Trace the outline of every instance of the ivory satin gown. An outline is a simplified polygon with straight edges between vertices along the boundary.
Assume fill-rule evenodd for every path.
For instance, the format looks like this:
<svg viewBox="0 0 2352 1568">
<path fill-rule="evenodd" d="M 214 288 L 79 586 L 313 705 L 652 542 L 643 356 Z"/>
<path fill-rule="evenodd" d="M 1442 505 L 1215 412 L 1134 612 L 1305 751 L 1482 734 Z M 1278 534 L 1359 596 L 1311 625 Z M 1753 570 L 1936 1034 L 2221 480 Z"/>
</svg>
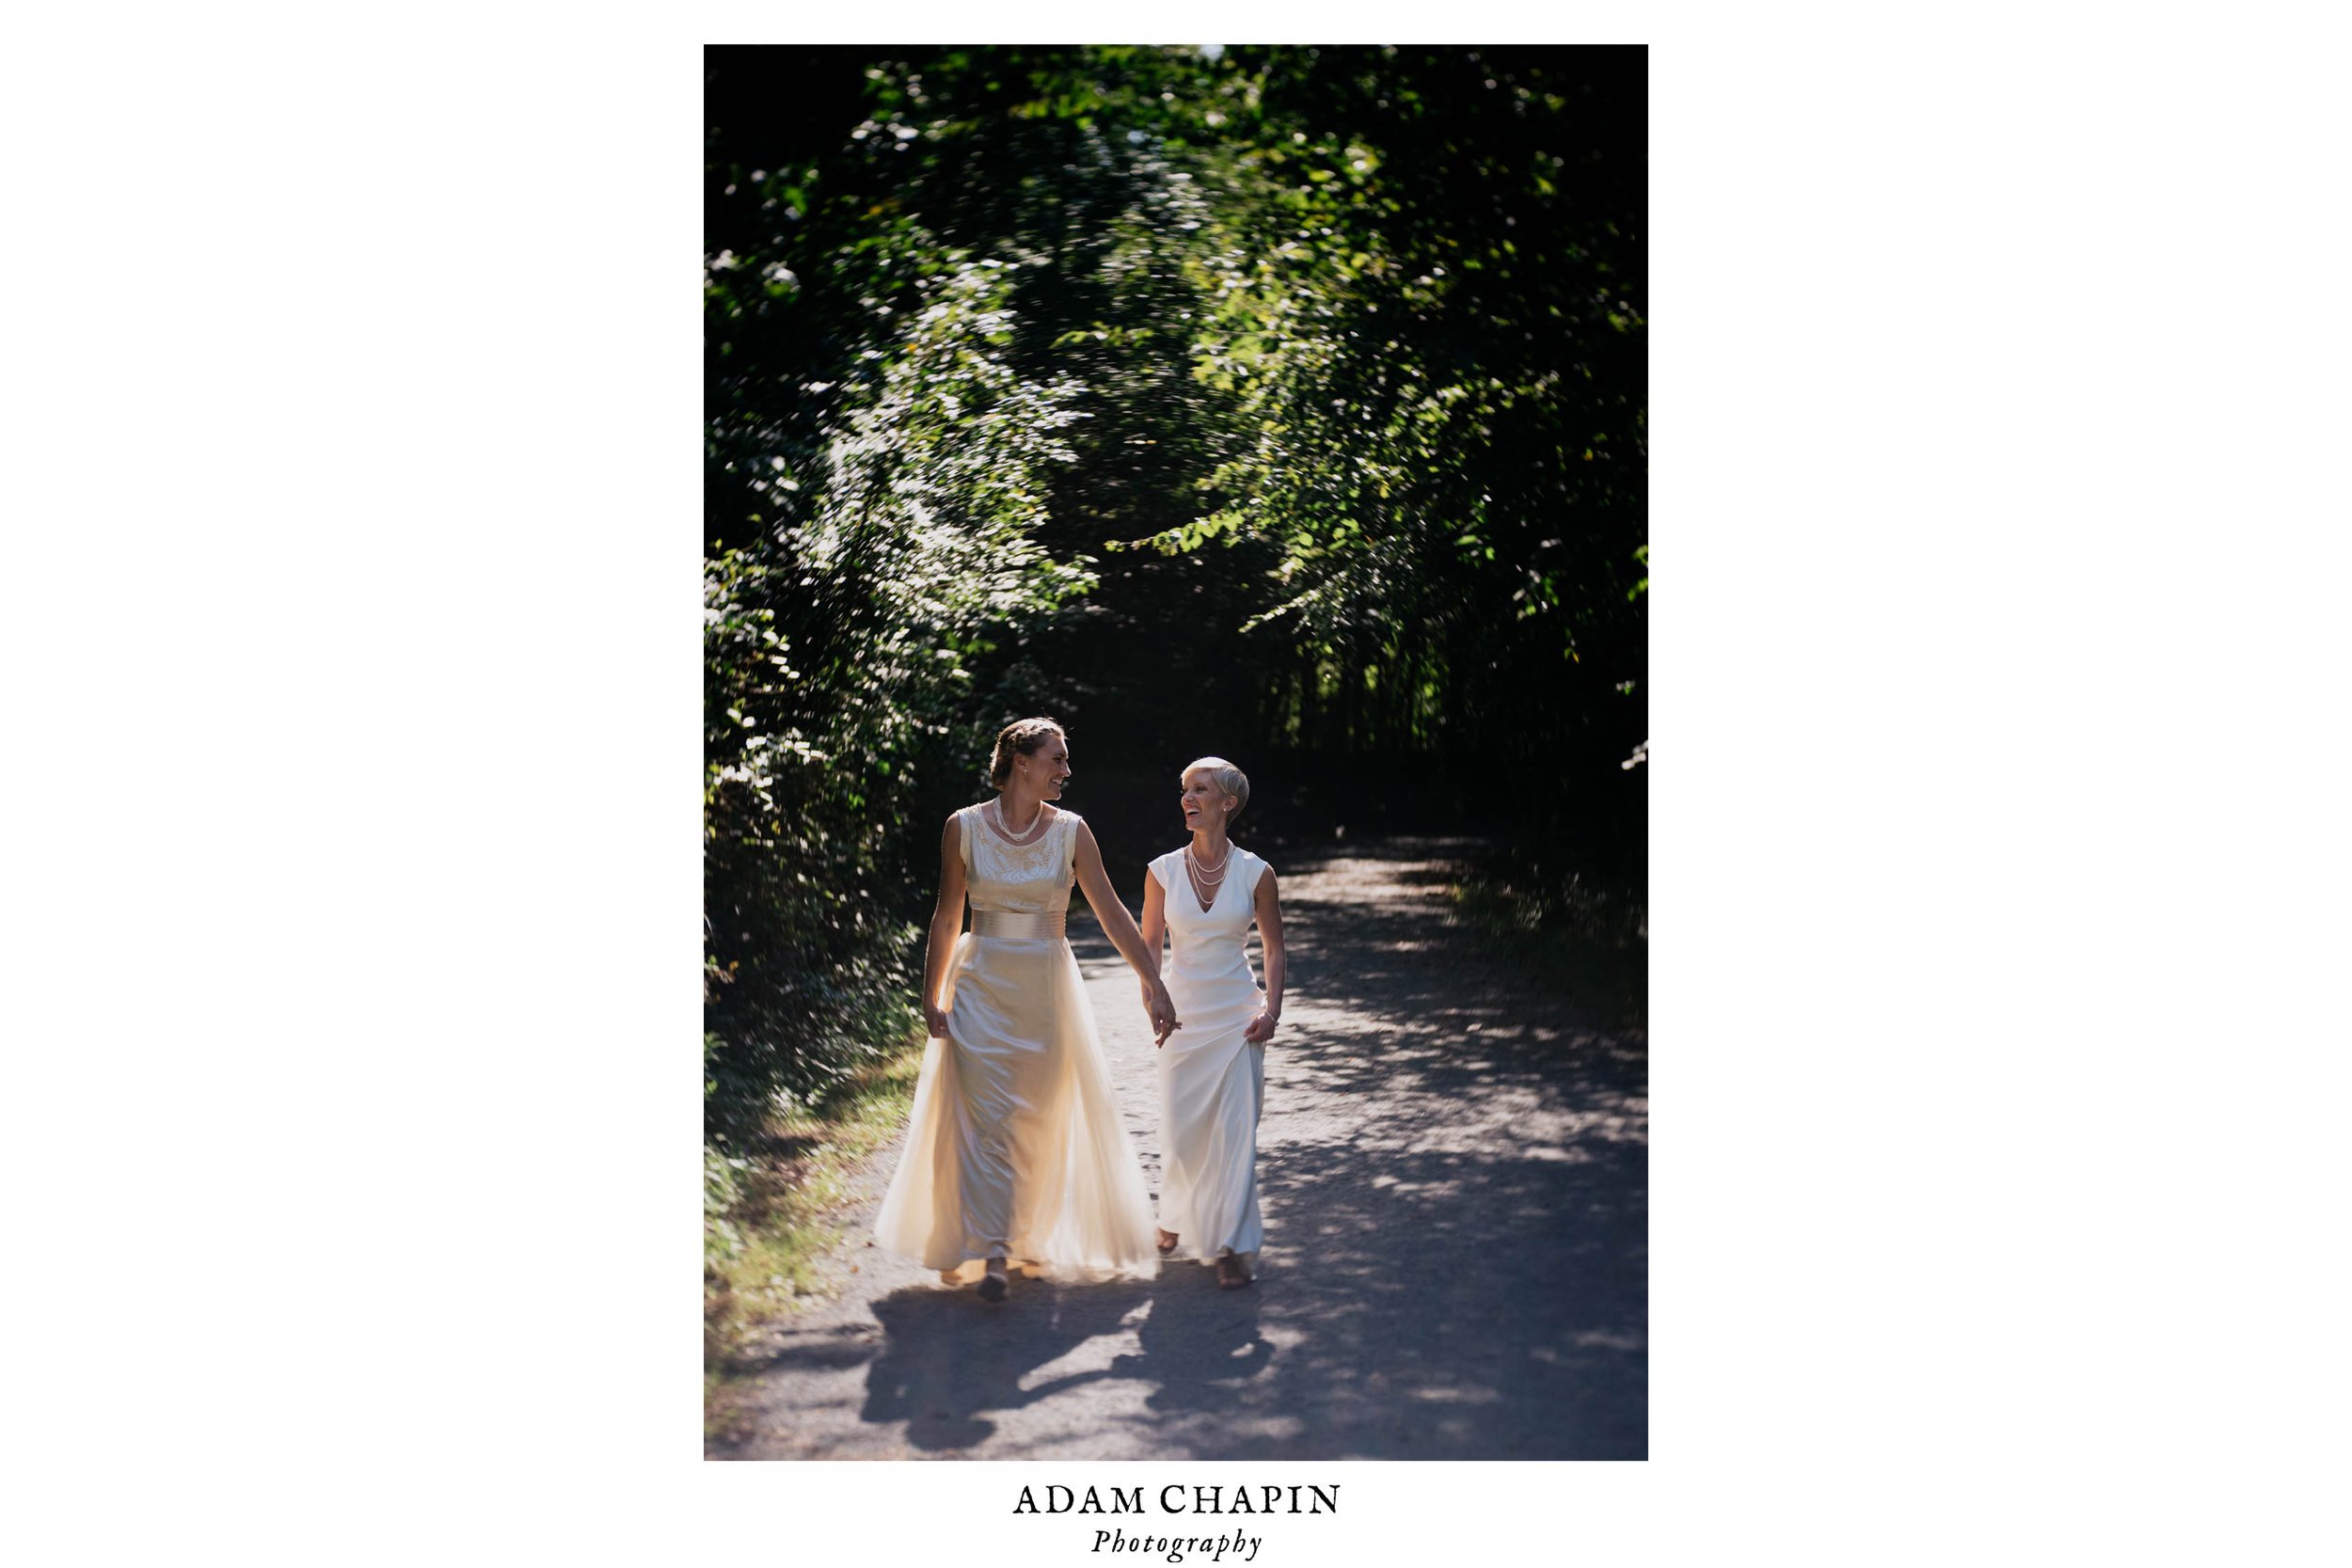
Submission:
<svg viewBox="0 0 2352 1568">
<path fill-rule="evenodd" d="M 976 1280 L 992 1254 L 1049 1278 L 1089 1279 L 1149 1273 L 1156 1265 L 1149 1196 L 1137 1155 L 1121 1124 L 1079 969 L 1062 931 L 1074 877 L 1076 815 L 1061 811 L 1037 842 L 1016 846 L 1000 834 L 975 805 L 959 813 L 971 927 L 959 937 L 947 972 L 948 1037 L 930 1039 L 916 1087 L 907 1143 L 877 1217 L 879 1243 L 960 1281 Z"/>
<path fill-rule="evenodd" d="M 1247 957 L 1246 938 L 1254 918 L 1254 890 L 1267 863 L 1236 846 L 1208 911 L 1203 911 L 1184 864 L 1184 848 L 1160 856 L 1149 867 L 1163 888 L 1171 953 L 1163 975 L 1183 1025 L 1157 1052 L 1164 1151 L 1158 1226 L 1180 1237 L 1175 1255 L 1211 1261 L 1227 1249 L 1247 1258 L 1260 1250 L 1263 1238 L 1255 1167 L 1255 1136 L 1263 1103 L 1263 1048 L 1244 1039 L 1243 1031 L 1265 1001 Z"/>
</svg>

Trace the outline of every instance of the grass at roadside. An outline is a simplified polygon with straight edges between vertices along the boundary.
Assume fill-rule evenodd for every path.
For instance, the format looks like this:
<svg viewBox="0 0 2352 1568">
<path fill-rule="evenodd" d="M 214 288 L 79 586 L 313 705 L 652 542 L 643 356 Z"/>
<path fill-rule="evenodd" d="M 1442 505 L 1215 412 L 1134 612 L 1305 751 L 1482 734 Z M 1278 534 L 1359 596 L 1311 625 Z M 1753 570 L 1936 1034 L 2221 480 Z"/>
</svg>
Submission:
<svg viewBox="0 0 2352 1568">
<path fill-rule="evenodd" d="M 1607 1028 L 1640 1032 L 1646 1028 L 1647 972 L 1646 908 L 1639 887 L 1490 865 L 1468 872 L 1450 891 L 1458 913 L 1467 925 L 1508 952 L 1528 974 L 1556 987 Z"/>
<path fill-rule="evenodd" d="M 724 1151 L 706 1148 L 706 1379 L 714 1422 L 720 1419 L 718 1394 L 748 1345 L 769 1325 L 820 1291 L 823 1260 L 844 1237 L 838 1214 L 849 1198 L 850 1173 L 899 1133 L 910 1109 L 924 1049 L 919 1039 L 816 1105 L 793 1107 L 778 1117 L 754 1146 Z"/>
</svg>

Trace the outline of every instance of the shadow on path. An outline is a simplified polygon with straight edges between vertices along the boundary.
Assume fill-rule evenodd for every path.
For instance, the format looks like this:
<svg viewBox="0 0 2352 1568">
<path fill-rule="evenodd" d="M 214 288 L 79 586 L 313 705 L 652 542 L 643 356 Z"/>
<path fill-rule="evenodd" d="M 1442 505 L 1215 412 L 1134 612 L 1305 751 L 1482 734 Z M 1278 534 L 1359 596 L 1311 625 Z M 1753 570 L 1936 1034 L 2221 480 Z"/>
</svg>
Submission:
<svg viewBox="0 0 2352 1568">
<path fill-rule="evenodd" d="M 1257 1285 L 1229 1293 L 1197 1262 L 1167 1264 L 1151 1281 L 1064 1286 L 1020 1280 L 1005 1307 L 905 1278 L 854 1313 L 783 1336 L 764 1371 L 784 1389 L 805 1378 L 803 1408 L 771 1402 L 771 1421 L 804 1433 L 732 1450 L 756 1456 L 1292 1459 L 1637 1459 L 1646 1456 L 1646 1063 L 1642 1040 L 1598 1032 L 1449 921 L 1444 846 L 1391 843 L 1376 851 L 1294 857 L 1281 868 L 1293 998 L 1272 1051 L 1259 1148 L 1267 1245 Z M 1098 938 L 1077 941 L 1128 1120 L 1156 1188 L 1150 1044 L 1129 978 Z M 816 1397 L 834 1379 L 832 1412 Z"/>
</svg>

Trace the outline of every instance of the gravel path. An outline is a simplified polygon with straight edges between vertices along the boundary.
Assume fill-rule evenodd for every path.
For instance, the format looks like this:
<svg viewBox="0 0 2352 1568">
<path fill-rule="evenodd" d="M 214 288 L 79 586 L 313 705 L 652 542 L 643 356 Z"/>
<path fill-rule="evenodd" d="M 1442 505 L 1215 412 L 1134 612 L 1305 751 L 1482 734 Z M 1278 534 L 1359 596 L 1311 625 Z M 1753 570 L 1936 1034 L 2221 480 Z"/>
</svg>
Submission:
<svg viewBox="0 0 2352 1568">
<path fill-rule="evenodd" d="M 1597 1034 L 1447 919 L 1448 842 L 1394 840 L 1327 855 L 1278 857 L 1291 961 L 1284 1025 L 1270 1050 L 1259 1158 L 1266 1244 L 1255 1287 L 1221 1293 L 1205 1264 L 1166 1265 L 1152 1281 L 1066 1287 L 1017 1280 L 1009 1303 L 994 1308 L 864 1243 L 895 1150 L 873 1166 L 834 1275 L 837 1297 L 809 1307 L 772 1335 L 739 1402 L 746 1436 L 707 1446 L 712 1458 L 1246 1459 L 1637 1459 L 1646 1457 L 1646 1072 L 1644 1042 Z M 1131 974 L 1089 923 L 1075 942 L 1125 1117 L 1156 1195 L 1160 1149 L 1149 1032 Z"/>
</svg>

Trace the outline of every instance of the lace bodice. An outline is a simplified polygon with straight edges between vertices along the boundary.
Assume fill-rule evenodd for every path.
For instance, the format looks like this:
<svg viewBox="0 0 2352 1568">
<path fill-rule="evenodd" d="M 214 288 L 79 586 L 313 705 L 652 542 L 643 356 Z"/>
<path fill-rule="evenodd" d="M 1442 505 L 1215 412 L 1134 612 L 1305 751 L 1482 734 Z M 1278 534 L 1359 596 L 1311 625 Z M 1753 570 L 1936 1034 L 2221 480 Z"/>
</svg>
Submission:
<svg viewBox="0 0 2352 1568">
<path fill-rule="evenodd" d="M 967 900 L 972 910 L 1048 914 L 1066 911 L 1074 879 L 1074 846 L 1079 816 L 1061 810 L 1034 843 L 1019 846 L 1009 843 L 986 819 L 981 807 L 976 805 L 960 811 L 962 857 L 967 876 Z"/>
</svg>

